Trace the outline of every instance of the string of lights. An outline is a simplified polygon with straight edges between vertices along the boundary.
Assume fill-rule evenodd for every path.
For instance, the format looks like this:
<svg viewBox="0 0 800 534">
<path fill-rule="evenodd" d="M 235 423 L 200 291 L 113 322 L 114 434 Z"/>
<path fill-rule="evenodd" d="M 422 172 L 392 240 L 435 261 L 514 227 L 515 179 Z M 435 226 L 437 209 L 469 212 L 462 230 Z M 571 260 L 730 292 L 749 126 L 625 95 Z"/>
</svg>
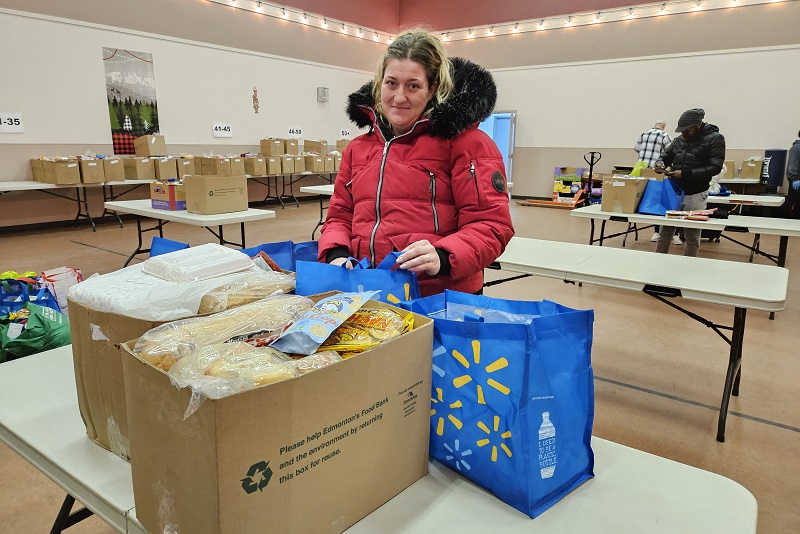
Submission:
<svg viewBox="0 0 800 534">
<path fill-rule="evenodd" d="M 713 10 L 739 8 L 756 5 L 793 2 L 798 0 L 673 0 L 659 2 L 533 19 L 441 31 L 441 39 L 445 42 L 562 29 L 573 27 L 634 20 Z M 342 21 L 314 13 L 305 12 L 289 7 L 260 0 L 206 0 L 219 4 L 324 30 L 361 39 L 370 39 L 376 42 L 391 42 L 394 36 L 388 33 Z"/>
</svg>

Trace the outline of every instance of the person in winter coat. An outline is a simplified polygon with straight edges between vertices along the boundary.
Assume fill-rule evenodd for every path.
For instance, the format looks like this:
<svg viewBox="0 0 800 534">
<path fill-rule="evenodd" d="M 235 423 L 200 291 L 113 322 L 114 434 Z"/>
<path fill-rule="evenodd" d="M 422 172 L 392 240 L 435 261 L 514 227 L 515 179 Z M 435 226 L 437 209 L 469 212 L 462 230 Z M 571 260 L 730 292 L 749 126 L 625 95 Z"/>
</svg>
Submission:
<svg viewBox="0 0 800 534">
<path fill-rule="evenodd" d="M 797 139 L 789 150 L 786 177 L 789 182 L 789 186 L 786 205 L 785 207 L 789 218 L 800 219 L 800 139 Z M 797 135 L 800 137 L 800 130 Z"/>
<path fill-rule="evenodd" d="M 669 177 L 685 194 L 680 210 L 700 210 L 706 208 L 709 184 L 712 177 L 720 173 L 725 159 L 725 139 L 716 126 L 703 122 L 705 114 L 703 109 L 696 108 L 685 111 L 681 116 L 676 131 L 682 134 L 665 148 L 655 165 L 654 170 Z M 701 229 L 684 228 L 684 256 L 697 256 L 700 243 Z M 662 225 L 660 236 L 656 246 L 656 252 L 668 253 L 674 228 Z"/>
<path fill-rule="evenodd" d="M 367 258 L 374 267 L 393 251 L 401 251 L 397 267 L 417 273 L 423 297 L 450 289 L 472 293 L 483 291 L 483 269 L 496 260 L 514 234 L 509 208 L 503 157 L 492 140 L 476 126 L 493 112 L 497 89 L 490 73 L 465 59 L 446 57 L 442 44 L 434 35 L 420 29 L 401 33 L 386 49 L 373 80 L 349 96 L 347 113 L 356 126 L 369 128 L 368 132 L 352 140 L 344 151 L 319 243 L 319 261 L 350 266 L 347 257 Z"/>
</svg>

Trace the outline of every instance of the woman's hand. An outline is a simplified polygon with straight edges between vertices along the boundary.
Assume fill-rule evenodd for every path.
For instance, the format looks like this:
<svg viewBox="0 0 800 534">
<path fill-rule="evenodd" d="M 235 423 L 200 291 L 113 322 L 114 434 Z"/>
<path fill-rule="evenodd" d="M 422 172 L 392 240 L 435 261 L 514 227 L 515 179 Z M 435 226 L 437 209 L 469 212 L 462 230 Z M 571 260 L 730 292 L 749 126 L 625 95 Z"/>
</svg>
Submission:
<svg viewBox="0 0 800 534">
<path fill-rule="evenodd" d="M 409 245 L 403 250 L 401 255 L 397 258 L 397 263 L 400 268 L 408 270 L 415 273 L 419 273 L 423 272 L 431 276 L 437 275 L 441 267 L 439 256 L 434 246 L 427 240 L 420 240 Z"/>
<path fill-rule="evenodd" d="M 345 265 L 347 269 L 352 269 L 353 265 L 352 266 L 352 261 L 349 261 L 348 258 L 344 257 L 334 258 L 330 263 L 331 265 L 342 266 L 340 265 Z"/>
</svg>

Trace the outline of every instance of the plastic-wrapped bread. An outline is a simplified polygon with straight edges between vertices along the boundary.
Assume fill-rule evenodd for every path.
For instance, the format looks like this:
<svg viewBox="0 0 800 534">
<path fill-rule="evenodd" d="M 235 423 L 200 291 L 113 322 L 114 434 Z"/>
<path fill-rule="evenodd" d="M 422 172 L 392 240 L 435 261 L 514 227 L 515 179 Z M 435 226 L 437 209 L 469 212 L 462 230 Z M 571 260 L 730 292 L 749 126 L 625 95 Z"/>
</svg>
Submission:
<svg viewBox="0 0 800 534">
<path fill-rule="evenodd" d="M 287 293 L 295 289 L 295 278 L 293 273 L 288 273 L 269 271 L 259 271 L 251 273 L 248 277 L 231 282 L 211 290 L 202 297 L 197 314 L 215 313 L 253 302 L 275 294 Z"/>
<path fill-rule="evenodd" d="M 298 376 L 301 376 L 311 372 L 339 362 L 343 359 L 336 351 L 326 350 L 292 361 L 297 371 Z"/>
<path fill-rule="evenodd" d="M 313 306 L 313 302 L 306 297 L 295 295 L 277 295 L 208 316 L 185 319 L 164 324 L 148 331 L 137 342 L 134 348 L 134 353 L 154 366 L 168 371 L 176 361 L 197 348 L 212 344 L 233 341 L 247 341 L 256 345 L 267 345 L 280 335 L 284 328 L 295 321 Z"/>
</svg>

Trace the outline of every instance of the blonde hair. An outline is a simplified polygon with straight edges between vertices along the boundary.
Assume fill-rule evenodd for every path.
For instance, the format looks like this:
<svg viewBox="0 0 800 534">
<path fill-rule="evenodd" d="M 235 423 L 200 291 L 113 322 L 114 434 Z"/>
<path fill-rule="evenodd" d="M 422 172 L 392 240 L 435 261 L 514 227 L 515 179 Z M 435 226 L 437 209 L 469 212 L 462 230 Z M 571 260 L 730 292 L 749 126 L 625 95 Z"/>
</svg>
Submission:
<svg viewBox="0 0 800 534">
<path fill-rule="evenodd" d="M 451 64 L 447 58 L 441 41 L 428 31 L 421 29 L 413 29 L 404 32 L 397 36 L 388 46 L 383 56 L 379 61 L 374 80 L 372 94 L 377 112 L 383 115 L 381 100 L 381 89 L 387 63 L 392 59 L 409 59 L 421 65 L 425 71 L 429 87 L 436 87 L 430 102 L 443 103 L 452 93 L 454 87 L 451 72 Z M 428 114 L 431 109 L 430 103 L 424 114 Z"/>
</svg>

